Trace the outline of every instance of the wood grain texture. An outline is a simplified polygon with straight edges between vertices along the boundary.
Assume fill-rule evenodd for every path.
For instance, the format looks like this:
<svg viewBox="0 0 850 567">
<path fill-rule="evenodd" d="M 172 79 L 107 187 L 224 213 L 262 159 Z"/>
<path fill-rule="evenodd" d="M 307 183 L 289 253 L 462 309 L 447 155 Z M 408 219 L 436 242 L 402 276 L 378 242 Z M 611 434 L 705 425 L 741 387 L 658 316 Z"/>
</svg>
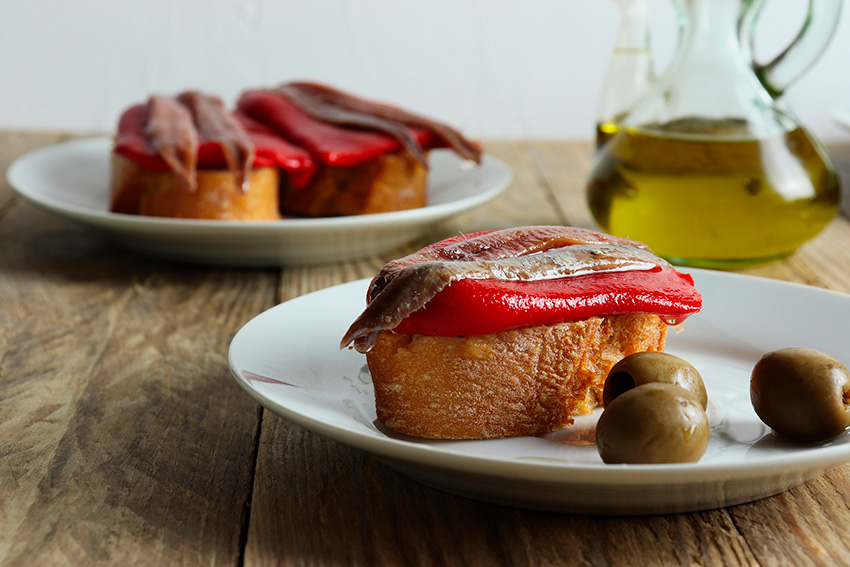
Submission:
<svg viewBox="0 0 850 567">
<path fill-rule="evenodd" d="M 227 346 L 235 330 L 259 311 L 275 303 L 277 272 L 200 269 L 165 264 L 118 249 L 101 236 L 18 203 L 6 210 L 0 222 L 0 468 L 0 565 L 234 565 L 240 557 L 253 474 L 260 410 L 230 379 L 226 363 Z"/>
<path fill-rule="evenodd" d="M 230 339 L 242 324 L 274 304 L 323 288 L 373 275 L 385 262 L 435 240 L 463 232 L 528 224 L 594 225 L 584 201 L 584 182 L 593 156 L 591 144 L 554 142 L 489 142 L 486 149 L 513 167 L 514 184 L 496 201 L 437 226 L 416 241 L 380 256 L 330 265 L 264 270 L 187 267 L 163 262 L 119 248 L 98 233 L 45 214 L 24 203 L 0 179 L 0 567 L 31 565 L 226 565 L 238 566 L 415 565 L 600 565 L 811 566 L 847 564 L 850 551 L 850 466 L 839 467 L 781 495 L 730 508 L 691 514 L 644 517 L 600 517 L 543 513 L 482 503 L 440 492 L 401 476 L 370 455 L 306 431 L 262 410 L 236 387 L 227 370 L 226 354 Z M 850 292 L 850 222 L 841 217 L 786 261 L 747 270 L 750 274 Z M 28 150 L 65 138 L 64 134 L 0 132 L 0 168 Z M 850 145 L 832 147 L 844 179 L 850 179 Z"/>
</svg>

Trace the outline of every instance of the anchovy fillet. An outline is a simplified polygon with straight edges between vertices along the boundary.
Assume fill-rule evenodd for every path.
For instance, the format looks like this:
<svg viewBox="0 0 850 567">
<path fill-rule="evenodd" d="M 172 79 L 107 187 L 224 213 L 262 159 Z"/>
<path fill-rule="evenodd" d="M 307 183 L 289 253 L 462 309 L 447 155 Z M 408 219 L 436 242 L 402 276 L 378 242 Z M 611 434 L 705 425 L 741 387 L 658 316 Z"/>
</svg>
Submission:
<svg viewBox="0 0 850 567">
<path fill-rule="evenodd" d="M 152 95 L 148 103 L 148 115 L 145 132 L 153 150 L 162 158 L 184 186 L 191 189 L 196 187 L 197 156 L 199 141 L 191 113 L 175 99 L 159 95 Z"/>
<path fill-rule="evenodd" d="M 192 114 L 201 139 L 219 144 L 229 170 L 235 177 L 237 186 L 243 193 L 247 192 L 252 164 L 255 156 L 255 148 L 241 124 L 224 106 L 223 102 L 219 98 L 188 90 L 177 97 L 179 101 L 189 109 Z"/>
<path fill-rule="evenodd" d="M 429 131 L 444 143 L 453 149 L 463 158 L 481 163 L 481 150 L 462 136 L 459 132 L 444 124 L 394 107 L 369 101 L 320 84 L 302 82 L 283 84 L 275 91 L 314 118 L 340 125 L 364 128 L 380 131 L 393 137 L 422 164 L 427 168 L 427 163 L 424 152 L 409 127 L 418 127 Z"/>
<path fill-rule="evenodd" d="M 403 267 L 432 260 L 457 261 L 486 260 L 497 260 L 531 254 L 565 246 L 609 243 L 627 245 L 643 249 L 650 250 L 645 244 L 621 237 L 614 236 L 583 228 L 543 225 L 503 229 L 468 238 L 452 244 L 436 247 L 428 247 L 408 256 L 390 262 L 378 273 L 370 287 L 369 296 L 370 302 L 393 279 L 398 275 Z"/>
<path fill-rule="evenodd" d="M 380 331 L 394 328 L 405 318 L 422 307 L 452 282 L 464 279 L 490 279 L 502 281 L 538 281 L 596 273 L 655 269 L 669 264 L 648 250 L 627 244 L 609 243 L 565 246 L 508 258 L 497 257 L 502 253 L 483 253 L 484 259 L 458 260 L 430 260 L 401 267 L 368 304 L 364 311 L 351 326 L 341 341 L 341 349 L 352 343 L 359 352 L 368 352 L 376 342 Z"/>
<path fill-rule="evenodd" d="M 201 140 L 217 143 L 221 149 L 228 168 L 235 176 L 237 185 L 243 193 L 247 191 L 251 168 L 255 155 L 255 149 L 243 127 L 225 108 L 220 99 L 192 91 L 187 91 L 174 98 L 158 95 L 151 96 L 148 103 L 148 114 L 145 133 L 154 152 L 162 158 L 184 187 L 193 190 L 197 188 L 197 167 L 198 151 Z"/>
</svg>

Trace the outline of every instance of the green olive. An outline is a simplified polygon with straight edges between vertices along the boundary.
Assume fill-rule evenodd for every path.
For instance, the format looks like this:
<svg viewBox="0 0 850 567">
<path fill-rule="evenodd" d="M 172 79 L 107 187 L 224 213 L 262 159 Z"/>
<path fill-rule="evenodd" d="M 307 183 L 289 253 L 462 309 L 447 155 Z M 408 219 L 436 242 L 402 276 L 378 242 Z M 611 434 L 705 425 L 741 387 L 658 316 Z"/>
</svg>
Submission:
<svg viewBox="0 0 850 567">
<path fill-rule="evenodd" d="M 640 385 L 654 382 L 674 384 L 689 391 L 695 395 L 705 410 L 707 406 L 707 395 L 703 381 L 698 371 L 690 364 L 681 358 L 662 352 L 649 351 L 635 353 L 626 357 L 614 365 L 607 376 L 603 391 L 603 406 L 607 407 L 616 397 L 628 390 Z"/>
<path fill-rule="evenodd" d="M 802 441 L 821 441 L 834 437 L 850 426 L 850 373 L 843 364 L 826 353 L 808 348 L 785 348 L 765 354 L 754 367 L 751 374 L 750 389 L 751 402 L 756 413 L 762 421 L 780 435 Z"/>
<path fill-rule="evenodd" d="M 664 383 L 649 383 L 632 388 L 619 396 L 605 408 L 597 423 L 596 440 L 600 456 L 605 463 L 628 463 L 633 464 L 697 462 L 705 452 L 710 436 L 710 429 L 707 416 L 698 399 L 690 392 L 676 385 Z"/>
</svg>

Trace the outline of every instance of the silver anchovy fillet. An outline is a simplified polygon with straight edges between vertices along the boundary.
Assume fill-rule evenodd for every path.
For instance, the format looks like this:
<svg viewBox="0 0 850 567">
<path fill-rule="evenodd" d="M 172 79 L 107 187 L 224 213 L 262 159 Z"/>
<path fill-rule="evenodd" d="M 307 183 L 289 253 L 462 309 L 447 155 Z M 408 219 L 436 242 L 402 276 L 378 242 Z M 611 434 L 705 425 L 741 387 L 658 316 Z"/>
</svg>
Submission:
<svg viewBox="0 0 850 567">
<path fill-rule="evenodd" d="M 366 353 L 376 344 L 380 331 L 394 328 L 409 315 L 422 307 L 452 282 L 464 279 L 490 279 L 504 281 L 538 281 L 583 275 L 592 273 L 649 270 L 670 265 L 650 251 L 629 245 L 617 244 L 592 244 L 567 246 L 521 256 L 495 260 L 427 261 L 403 267 L 372 300 L 361 315 L 353 323 L 343 338 L 340 347 L 344 348 L 353 342 L 356 350 Z"/>
<path fill-rule="evenodd" d="M 617 244 L 628 245 L 649 250 L 647 246 L 639 242 L 577 227 L 549 226 L 530 226 L 504 229 L 486 233 L 443 246 L 423 249 L 411 255 L 389 262 L 377 275 L 369 289 L 369 301 L 375 298 L 388 283 L 398 275 L 403 267 L 432 260 L 451 261 L 497 260 L 543 252 L 552 249 L 576 245 Z"/>
</svg>

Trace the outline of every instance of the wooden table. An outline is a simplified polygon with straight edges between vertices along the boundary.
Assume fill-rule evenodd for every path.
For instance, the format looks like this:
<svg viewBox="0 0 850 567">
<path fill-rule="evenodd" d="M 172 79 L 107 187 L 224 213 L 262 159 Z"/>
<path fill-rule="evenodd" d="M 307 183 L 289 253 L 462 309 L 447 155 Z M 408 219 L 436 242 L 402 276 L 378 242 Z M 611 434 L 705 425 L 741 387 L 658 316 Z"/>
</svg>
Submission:
<svg viewBox="0 0 850 567">
<path fill-rule="evenodd" d="M 590 166 L 590 145 L 581 143 L 491 142 L 485 147 L 514 168 L 513 187 L 491 204 L 446 223 L 407 248 L 376 257 L 334 265 L 277 269 L 234 269 L 178 265 L 146 257 L 115 246 L 98 233 L 47 214 L 23 202 L 0 180 L 0 563 L 2 567 L 40 565 L 577 565 L 827 565 L 850 562 L 850 466 L 842 466 L 786 493 L 752 503 L 700 513 L 647 517 L 570 516 L 502 507 L 448 495 L 404 478 L 366 454 L 291 425 L 255 404 L 230 378 L 226 357 L 229 342 L 239 327 L 267 308 L 310 291 L 372 275 L 384 262 L 420 245 L 462 231 L 542 223 L 592 226 L 583 198 L 583 182 Z M 842 217 L 788 260 L 747 272 L 850 293 L 850 222 Z M 0 172 L 25 151 L 66 138 L 60 134 L 0 133 Z M 846 179 L 850 179 L 850 146 L 832 147 Z"/>
</svg>

